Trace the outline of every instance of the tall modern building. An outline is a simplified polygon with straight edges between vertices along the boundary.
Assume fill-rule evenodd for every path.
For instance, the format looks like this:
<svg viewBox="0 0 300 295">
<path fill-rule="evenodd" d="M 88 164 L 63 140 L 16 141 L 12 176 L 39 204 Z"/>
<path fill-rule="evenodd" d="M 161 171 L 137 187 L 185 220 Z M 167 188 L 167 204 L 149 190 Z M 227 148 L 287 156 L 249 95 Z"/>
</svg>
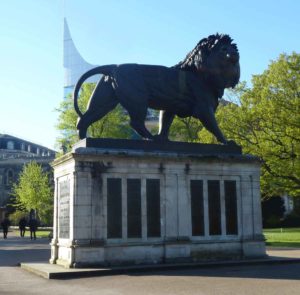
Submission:
<svg viewBox="0 0 300 295">
<path fill-rule="evenodd" d="M 78 51 L 73 42 L 67 22 L 66 17 L 64 20 L 64 32 L 63 55 L 64 77 L 64 97 L 73 92 L 74 87 L 81 75 L 92 68 L 96 67 L 96 65 L 93 65 L 85 61 Z M 87 82 L 94 83 L 99 80 L 99 75 L 95 75 L 87 80 Z"/>
</svg>

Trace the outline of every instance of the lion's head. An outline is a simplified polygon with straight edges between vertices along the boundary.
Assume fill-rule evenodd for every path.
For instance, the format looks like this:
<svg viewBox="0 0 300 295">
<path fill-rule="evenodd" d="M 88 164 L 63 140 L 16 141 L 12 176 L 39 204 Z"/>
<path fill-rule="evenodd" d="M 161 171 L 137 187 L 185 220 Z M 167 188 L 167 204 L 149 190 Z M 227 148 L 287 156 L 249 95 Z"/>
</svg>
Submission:
<svg viewBox="0 0 300 295">
<path fill-rule="evenodd" d="M 185 59 L 173 67 L 178 69 L 200 73 L 211 83 L 215 86 L 223 88 L 234 87 L 239 81 L 240 74 L 239 57 L 239 53 L 236 44 L 231 42 L 233 41 L 229 35 L 221 34 L 214 34 L 216 35 L 211 35 L 199 41 L 195 48 L 190 52 L 187 55 Z"/>
</svg>

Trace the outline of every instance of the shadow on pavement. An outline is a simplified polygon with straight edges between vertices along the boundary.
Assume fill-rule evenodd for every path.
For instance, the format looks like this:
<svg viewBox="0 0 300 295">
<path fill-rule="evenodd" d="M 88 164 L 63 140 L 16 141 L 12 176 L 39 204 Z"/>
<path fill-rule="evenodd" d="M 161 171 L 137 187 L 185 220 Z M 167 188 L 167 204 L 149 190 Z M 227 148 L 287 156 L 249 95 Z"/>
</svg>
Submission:
<svg viewBox="0 0 300 295">
<path fill-rule="evenodd" d="M 13 266 L 19 265 L 22 262 L 46 262 L 49 260 L 51 251 L 48 239 L 43 239 L 31 240 L 28 238 L 21 238 L 14 235 L 10 235 L 5 241 L 1 236 L 0 243 L 0 267 Z"/>
<path fill-rule="evenodd" d="M 7 266 L 17 266 L 21 263 L 26 262 L 46 262 L 49 260 L 50 256 L 50 250 L 46 249 L 42 250 L 41 249 L 37 250 L 32 250 L 29 249 L 25 250 L 0 250 L 0 267 Z"/>
<path fill-rule="evenodd" d="M 188 277 L 195 276 L 202 277 L 237 278 L 246 278 L 284 280 L 300 280 L 300 263 L 284 263 L 282 264 L 278 264 L 254 265 L 226 266 L 211 268 L 205 268 L 185 269 L 166 271 L 156 271 L 145 273 L 131 273 L 130 276 L 171 276 Z"/>
</svg>

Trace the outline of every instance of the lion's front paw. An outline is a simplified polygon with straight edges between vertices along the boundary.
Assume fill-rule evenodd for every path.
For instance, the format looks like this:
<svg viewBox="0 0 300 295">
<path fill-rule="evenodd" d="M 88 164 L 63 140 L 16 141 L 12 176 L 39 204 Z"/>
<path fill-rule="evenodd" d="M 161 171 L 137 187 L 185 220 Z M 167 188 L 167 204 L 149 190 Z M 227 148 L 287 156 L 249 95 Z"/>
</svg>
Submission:
<svg viewBox="0 0 300 295">
<path fill-rule="evenodd" d="M 236 146 L 241 147 L 233 140 L 228 140 L 228 142 L 227 140 L 225 144 L 224 142 L 225 145 L 232 146 Z"/>
</svg>

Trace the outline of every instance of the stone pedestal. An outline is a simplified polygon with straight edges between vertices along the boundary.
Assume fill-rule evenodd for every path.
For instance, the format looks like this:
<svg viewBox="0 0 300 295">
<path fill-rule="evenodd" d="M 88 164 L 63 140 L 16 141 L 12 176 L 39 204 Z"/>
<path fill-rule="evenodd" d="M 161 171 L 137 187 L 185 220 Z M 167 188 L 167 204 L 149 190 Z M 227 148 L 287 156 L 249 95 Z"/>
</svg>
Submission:
<svg viewBox="0 0 300 295">
<path fill-rule="evenodd" d="M 98 265 L 157 263 L 180 261 L 195 261 L 211 259 L 231 259 L 247 257 L 259 257 L 265 255 L 265 245 L 262 233 L 259 178 L 260 174 L 260 163 L 255 157 L 243 155 L 237 147 L 214 145 L 171 143 L 163 145 L 151 142 L 114 140 L 97 140 L 87 139 L 81 141 L 74 147 L 72 152 L 54 161 L 55 193 L 54 230 L 50 263 L 55 263 L 69 267 L 80 267 Z"/>
</svg>

